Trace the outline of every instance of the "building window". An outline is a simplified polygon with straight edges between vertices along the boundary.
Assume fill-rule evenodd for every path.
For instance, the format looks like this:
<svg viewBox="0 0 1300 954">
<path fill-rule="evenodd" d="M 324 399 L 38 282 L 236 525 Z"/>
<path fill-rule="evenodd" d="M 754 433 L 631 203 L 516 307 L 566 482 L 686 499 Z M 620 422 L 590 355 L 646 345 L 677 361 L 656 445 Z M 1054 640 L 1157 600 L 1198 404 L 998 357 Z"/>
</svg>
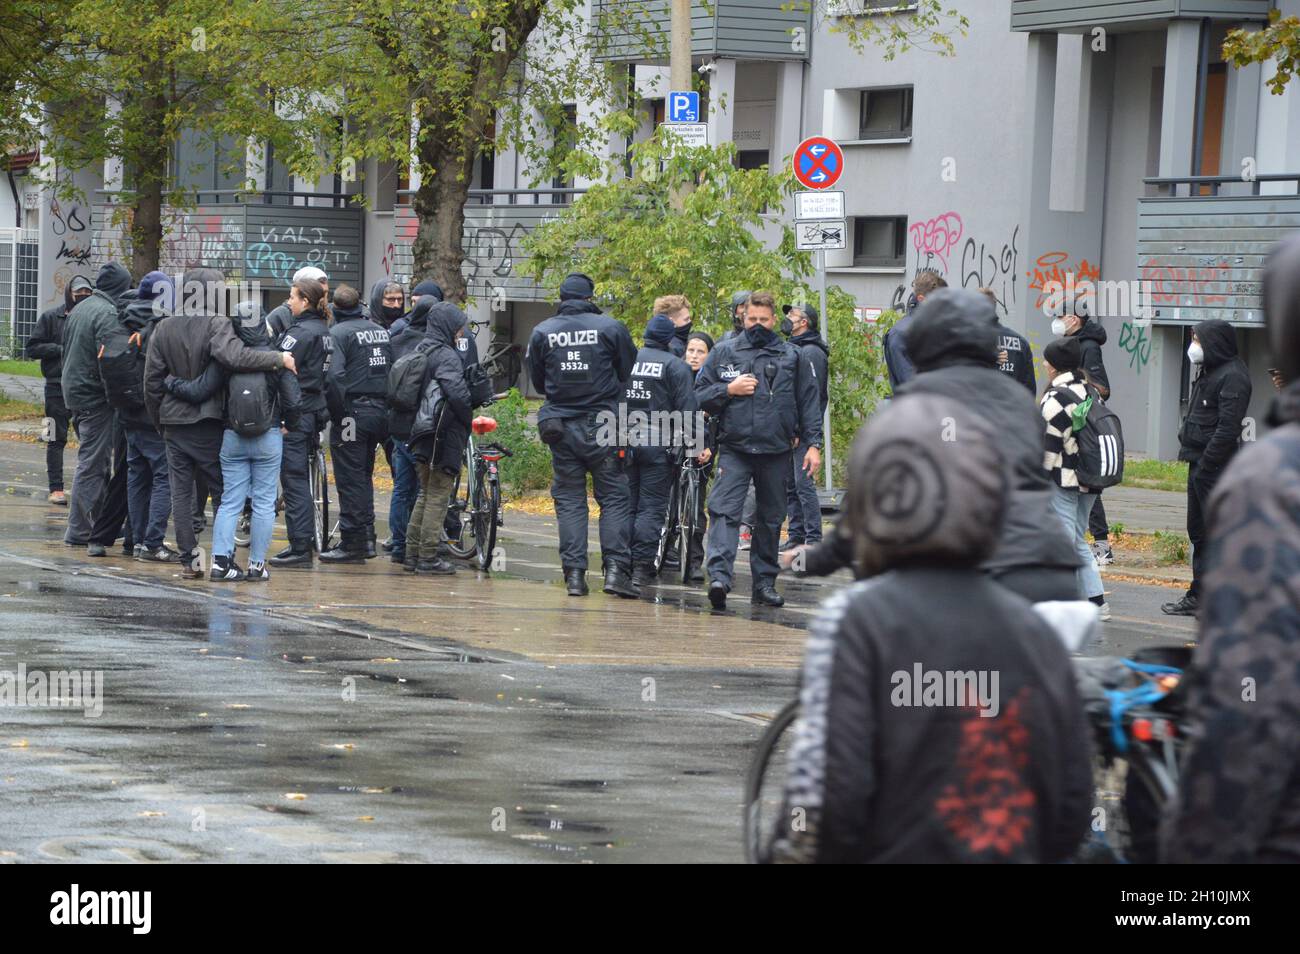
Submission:
<svg viewBox="0 0 1300 954">
<path fill-rule="evenodd" d="M 768 165 L 769 161 L 769 150 L 738 150 L 735 160 L 736 167 L 745 170 L 756 170 Z"/>
<path fill-rule="evenodd" d="M 860 91 L 860 112 L 858 138 L 862 140 L 911 138 L 912 130 L 912 114 L 913 86 L 867 89 Z"/>
<path fill-rule="evenodd" d="M 904 267 L 906 263 L 907 216 L 889 217 L 859 217 L 854 219 L 853 266 Z"/>
</svg>

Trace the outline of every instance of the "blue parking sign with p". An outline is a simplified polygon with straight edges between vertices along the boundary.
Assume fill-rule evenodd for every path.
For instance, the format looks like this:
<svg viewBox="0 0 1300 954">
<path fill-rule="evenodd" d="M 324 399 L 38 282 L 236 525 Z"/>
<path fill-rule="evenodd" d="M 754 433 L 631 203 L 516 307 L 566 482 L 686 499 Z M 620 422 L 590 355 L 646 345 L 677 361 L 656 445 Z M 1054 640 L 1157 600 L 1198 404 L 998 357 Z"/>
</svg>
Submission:
<svg viewBox="0 0 1300 954">
<path fill-rule="evenodd" d="M 699 93 L 694 91 L 671 91 L 668 95 L 668 110 L 667 121 L 671 123 L 699 123 Z"/>
</svg>

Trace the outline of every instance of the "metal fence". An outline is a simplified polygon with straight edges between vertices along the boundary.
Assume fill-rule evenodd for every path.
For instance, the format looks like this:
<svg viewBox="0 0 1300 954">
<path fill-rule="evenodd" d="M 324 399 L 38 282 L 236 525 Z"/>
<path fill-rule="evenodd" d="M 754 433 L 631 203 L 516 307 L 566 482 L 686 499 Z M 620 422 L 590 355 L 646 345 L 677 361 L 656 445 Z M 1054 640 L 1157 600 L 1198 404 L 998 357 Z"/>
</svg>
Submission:
<svg viewBox="0 0 1300 954">
<path fill-rule="evenodd" d="M 6 228 L 0 230 L 0 357 L 9 358 L 21 356 L 25 342 L 32 332 L 37 318 L 38 286 L 39 235 L 36 230 Z"/>
</svg>

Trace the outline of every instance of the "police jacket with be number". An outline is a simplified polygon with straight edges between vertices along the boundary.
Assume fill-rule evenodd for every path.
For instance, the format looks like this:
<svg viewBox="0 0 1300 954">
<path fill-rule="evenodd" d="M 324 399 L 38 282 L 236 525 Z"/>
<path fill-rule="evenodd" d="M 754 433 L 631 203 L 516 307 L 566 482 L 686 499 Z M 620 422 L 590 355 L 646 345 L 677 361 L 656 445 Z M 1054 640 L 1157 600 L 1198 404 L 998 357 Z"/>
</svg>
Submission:
<svg viewBox="0 0 1300 954">
<path fill-rule="evenodd" d="M 694 392 L 692 371 L 686 363 L 669 350 L 648 343 L 638 351 L 623 401 L 632 446 L 668 448 L 689 443 L 699 451 L 704 445 L 703 423 L 697 421 L 698 403 Z M 681 424 L 664 426 L 664 412 L 674 412 Z"/>
<path fill-rule="evenodd" d="M 530 378 L 536 390 L 544 394 L 547 401 L 538 413 L 538 422 L 553 418 L 576 417 L 604 409 L 614 410 L 622 398 L 635 361 L 637 352 L 629 332 L 623 324 L 599 311 L 589 300 L 569 300 L 561 303 L 556 315 L 540 323 L 530 338 L 526 357 Z"/>
<path fill-rule="evenodd" d="M 756 346 L 746 333 L 721 341 L 709 355 L 696 377 L 696 395 L 703 410 L 719 419 L 719 442 L 722 447 L 750 454 L 772 454 L 791 451 L 796 437 L 800 448 L 823 445 L 822 418 L 818 383 L 803 350 L 777 337 L 764 346 Z M 759 381 L 752 395 L 734 396 L 727 394 L 728 384 L 745 374 L 753 374 Z"/>
<path fill-rule="evenodd" d="M 363 399 L 382 406 L 386 398 L 388 372 L 394 356 L 388 331 L 363 315 L 360 308 L 346 310 L 335 307 L 335 322 L 329 330 L 333 341 L 327 381 L 327 397 L 332 417 L 336 422 L 347 416 L 354 402 Z"/>
</svg>

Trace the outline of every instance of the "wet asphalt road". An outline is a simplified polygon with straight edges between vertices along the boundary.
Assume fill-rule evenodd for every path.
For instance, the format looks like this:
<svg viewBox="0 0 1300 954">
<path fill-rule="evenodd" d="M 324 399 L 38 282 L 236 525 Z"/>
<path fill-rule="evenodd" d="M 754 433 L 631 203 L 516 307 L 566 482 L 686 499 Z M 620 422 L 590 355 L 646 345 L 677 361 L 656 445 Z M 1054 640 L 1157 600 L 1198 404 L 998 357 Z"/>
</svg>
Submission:
<svg viewBox="0 0 1300 954">
<path fill-rule="evenodd" d="M 58 707 L 0 707 L 0 861 L 740 861 L 740 782 L 765 720 L 793 694 L 803 628 L 823 593 L 843 580 L 781 583 L 791 605 L 780 611 L 753 609 L 740 598 L 726 614 L 712 614 L 698 590 L 666 586 L 642 601 L 566 599 L 558 586 L 551 520 L 510 515 L 502 543 L 508 569 L 489 577 L 463 572 L 453 581 L 417 582 L 378 560 L 357 571 L 280 572 L 267 588 L 183 582 L 169 569 L 115 557 L 97 561 L 59 543 L 66 511 L 45 506 L 41 446 L 5 442 L 0 472 L 0 670 L 97 670 L 103 673 L 103 714 Z M 1187 640 L 1192 622 L 1160 618 L 1158 603 L 1177 594 L 1170 589 L 1115 583 L 1110 588 L 1114 616 L 1099 652 Z"/>
</svg>

